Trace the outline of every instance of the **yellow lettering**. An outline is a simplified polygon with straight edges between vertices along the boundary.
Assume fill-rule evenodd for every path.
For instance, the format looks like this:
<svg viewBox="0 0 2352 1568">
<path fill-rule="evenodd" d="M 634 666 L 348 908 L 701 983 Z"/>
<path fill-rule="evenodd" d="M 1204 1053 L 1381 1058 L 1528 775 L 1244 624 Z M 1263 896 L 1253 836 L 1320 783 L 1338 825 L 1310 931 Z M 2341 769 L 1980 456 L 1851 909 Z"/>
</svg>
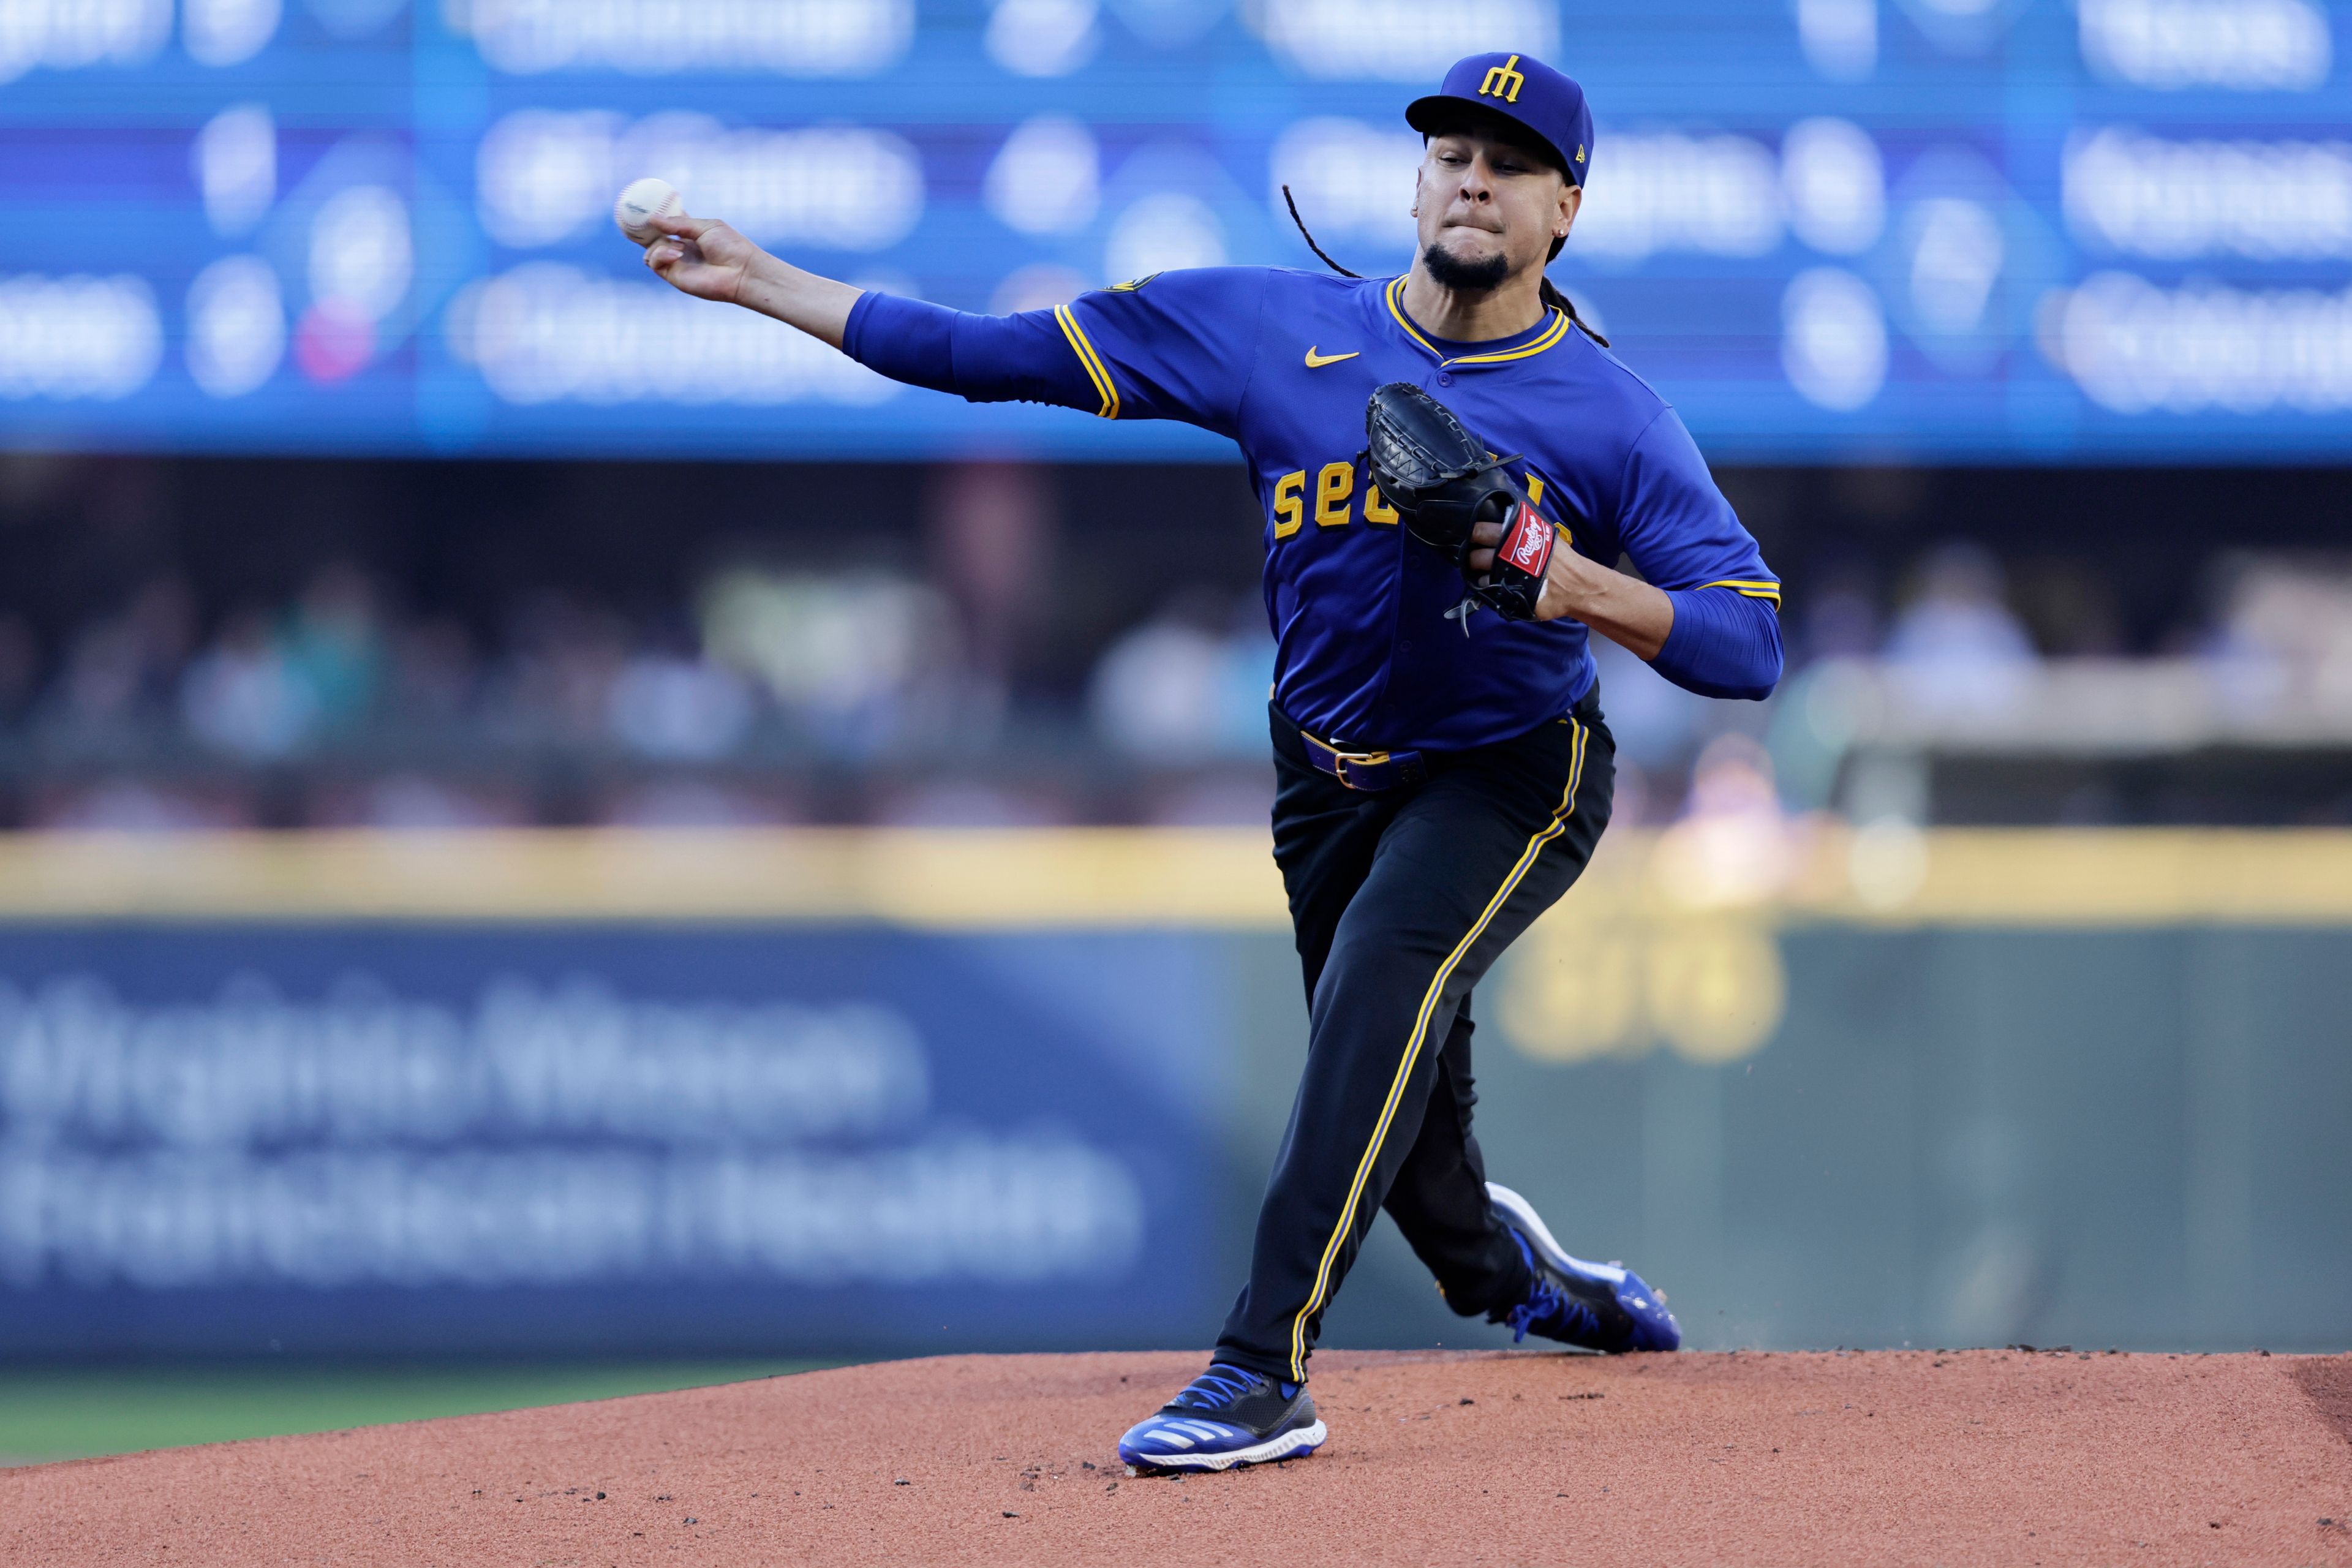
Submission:
<svg viewBox="0 0 2352 1568">
<path fill-rule="evenodd" d="M 1307 476 L 1303 469 L 1281 476 L 1276 487 L 1273 511 L 1276 521 L 1273 534 L 1276 540 L 1286 538 L 1299 531 L 1303 523 L 1303 489 Z"/>
<path fill-rule="evenodd" d="M 1349 502 L 1353 491 L 1353 468 L 1350 463 L 1334 462 L 1325 466 L 1318 474 L 1317 490 L 1316 521 L 1320 527 L 1344 526 L 1350 521 Z"/>
<path fill-rule="evenodd" d="M 1486 75 L 1478 90 L 1481 96 L 1492 95 L 1514 103 L 1525 79 L 1524 75 L 1515 68 L 1519 57 L 1513 53 L 1503 65 L 1491 68 Z"/>
<path fill-rule="evenodd" d="M 1399 514 L 1381 496 L 1378 488 L 1376 484 L 1368 486 L 1364 504 L 1364 516 L 1369 523 L 1395 526 L 1400 521 Z"/>
<path fill-rule="evenodd" d="M 1526 474 L 1529 504 L 1539 507 L 1545 491 L 1545 484 L 1543 479 L 1530 470 Z M 1573 534 L 1566 526 L 1556 522 L 1555 529 L 1562 542 L 1572 547 L 1574 542 Z"/>
</svg>

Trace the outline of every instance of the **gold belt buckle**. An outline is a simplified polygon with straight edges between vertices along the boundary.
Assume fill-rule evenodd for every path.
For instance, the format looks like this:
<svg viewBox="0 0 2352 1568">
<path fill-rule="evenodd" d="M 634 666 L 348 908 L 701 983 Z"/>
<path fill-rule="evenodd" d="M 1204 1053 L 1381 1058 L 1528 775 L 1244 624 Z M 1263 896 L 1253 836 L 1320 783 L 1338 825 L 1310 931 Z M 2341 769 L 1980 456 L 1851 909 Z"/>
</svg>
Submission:
<svg viewBox="0 0 2352 1568">
<path fill-rule="evenodd" d="M 1356 783 L 1348 776 L 1348 770 L 1350 764 L 1368 767 L 1388 763 L 1391 754 L 1386 752 L 1369 753 L 1347 753 L 1332 748 L 1337 775 L 1345 787 L 1360 790 L 1367 787 Z"/>
</svg>

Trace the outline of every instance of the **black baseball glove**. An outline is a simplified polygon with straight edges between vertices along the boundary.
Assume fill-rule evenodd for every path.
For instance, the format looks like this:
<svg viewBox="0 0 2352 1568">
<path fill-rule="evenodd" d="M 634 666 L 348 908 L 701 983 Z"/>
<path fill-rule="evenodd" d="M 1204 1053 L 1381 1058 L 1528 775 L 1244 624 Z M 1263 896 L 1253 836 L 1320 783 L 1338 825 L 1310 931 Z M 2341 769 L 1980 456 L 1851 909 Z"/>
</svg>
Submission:
<svg viewBox="0 0 2352 1568">
<path fill-rule="evenodd" d="M 1369 399 L 1367 461 L 1374 484 L 1415 536 L 1444 553 L 1464 571 L 1471 599 L 1513 620 L 1533 621 L 1557 533 L 1551 522 L 1540 514 L 1504 464 L 1466 431 L 1452 412 L 1419 386 L 1399 382 L 1380 386 Z M 1480 578 L 1469 578 L 1473 528 L 1487 521 L 1504 525 L 1493 568 Z"/>
</svg>

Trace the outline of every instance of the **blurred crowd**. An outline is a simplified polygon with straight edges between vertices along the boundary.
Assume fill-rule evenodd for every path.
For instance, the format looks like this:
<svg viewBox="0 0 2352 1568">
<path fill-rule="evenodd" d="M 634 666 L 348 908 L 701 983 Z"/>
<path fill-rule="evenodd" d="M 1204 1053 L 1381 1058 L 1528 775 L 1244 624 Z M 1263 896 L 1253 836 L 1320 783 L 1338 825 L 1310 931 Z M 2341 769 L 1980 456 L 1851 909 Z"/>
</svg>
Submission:
<svg viewBox="0 0 2352 1568">
<path fill-rule="evenodd" d="M 453 618 L 404 610 L 396 588 L 349 560 L 317 568 L 290 598 L 205 613 L 189 583 L 167 573 L 132 585 L 112 607 L 46 643 L 22 614 L 0 615 L 0 764 L 21 826 L 87 828 L 260 826 L 461 826 L 546 822 L 708 825 L 836 821 L 898 823 L 1246 822 L 1262 821 L 1269 795 L 1264 705 L 1275 652 L 1255 591 L 1203 584 L 1177 586 L 1143 619 L 1108 630 L 1082 682 L 1061 701 L 1011 701 L 961 607 L 929 581 L 875 566 L 842 572 L 735 565 L 715 570 L 667 613 L 633 617 L 579 591 L 525 590 L 488 637 Z M 1929 548 L 1889 584 L 1855 573 L 1790 585 L 1790 680 L 1773 705 L 1711 703 L 1670 687 L 1614 645 L 1599 642 L 1604 705 L 1620 745 L 1620 821 L 1667 821 L 1704 805 L 1710 767 L 1731 798 L 1771 789 L 1776 714 L 1817 670 L 1864 664 L 1884 677 L 1909 712 L 1979 721 L 2016 702 L 2054 655 L 2095 659 L 2115 632 L 2063 574 L 2019 583 L 1982 547 L 1950 542 Z M 2175 628 L 2157 653 L 2200 664 L 2243 692 L 2314 689 L 2352 703 L 2352 571 L 2324 562 L 2244 558 L 2217 562 L 2209 619 Z M 2055 617 L 2038 629 L 2024 605 Z"/>
<path fill-rule="evenodd" d="M 454 618 L 404 614 L 385 584 L 353 563 L 320 568 L 287 603 L 241 605 L 207 618 L 184 579 L 157 575 L 48 647 L 24 615 L 0 615 L 0 756 L 26 826 L 119 828 L 263 825 L 458 826 L 554 821 L 712 825 L 810 820 L 1031 822 L 1084 819 L 1217 819 L 1262 813 L 1264 802 L 1226 770 L 1264 755 L 1264 700 L 1274 657 L 1255 597 L 1197 587 L 1110 642 L 1072 711 L 1013 711 L 1001 681 L 975 660 L 957 605 L 924 581 L 878 569 L 835 573 L 740 566 L 715 572 L 668 615 L 635 618 L 578 591 L 526 591 L 487 639 Z"/>
</svg>

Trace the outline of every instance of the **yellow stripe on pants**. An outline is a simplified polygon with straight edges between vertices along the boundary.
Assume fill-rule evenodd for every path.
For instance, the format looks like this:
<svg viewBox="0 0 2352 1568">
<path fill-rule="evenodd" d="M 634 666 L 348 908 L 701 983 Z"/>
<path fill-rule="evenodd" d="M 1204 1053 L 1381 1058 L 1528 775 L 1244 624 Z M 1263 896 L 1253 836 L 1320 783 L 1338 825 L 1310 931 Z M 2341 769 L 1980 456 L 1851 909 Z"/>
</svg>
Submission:
<svg viewBox="0 0 2352 1568">
<path fill-rule="evenodd" d="M 1352 1225 L 1352 1219 L 1424 1041 L 1434 1007 L 1450 975 L 1532 866 L 1545 844 L 1563 831 L 1567 818 L 1573 814 L 1589 731 L 1571 717 L 1575 731 L 1570 770 L 1560 805 L 1546 826 L 1532 837 L 1509 873 L 1466 933 L 1440 965 L 1422 1002 L 1401 1063 L 1369 1144 L 1356 1170 L 1337 1226 L 1320 1258 L 1313 1289 L 1292 1322 L 1290 1360 L 1293 1380 L 1305 1381 L 1304 1323 L 1323 1303 L 1335 1258 Z"/>
</svg>

